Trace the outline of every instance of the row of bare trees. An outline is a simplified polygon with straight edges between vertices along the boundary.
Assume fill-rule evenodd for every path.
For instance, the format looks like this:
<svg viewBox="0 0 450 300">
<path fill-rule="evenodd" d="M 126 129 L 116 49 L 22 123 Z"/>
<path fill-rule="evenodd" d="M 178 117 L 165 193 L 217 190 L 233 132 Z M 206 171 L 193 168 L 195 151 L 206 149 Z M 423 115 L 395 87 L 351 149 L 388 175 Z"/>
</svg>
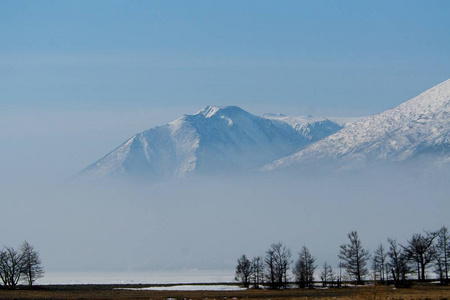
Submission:
<svg viewBox="0 0 450 300">
<path fill-rule="evenodd" d="M 407 241 L 406 245 L 399 244 L 395 239 L 388 239 L 389 248 L 387 252 L 381 243 L 374 253 L 373 263 L 372 267 L 378 279 L 383 282 L 389 279 L 390 275 L 396 284 L 404 284 L 409 277 L 415 274 L 418 281 L 425 281 L 432 270 L 442 284 L 448 284 L 450 247 L 450 234 L 448 228 L 444 226 L 436 231 L 424 231 L 424 233 L 415 234 Z"/>
<path fill-rule="evenodd" d="M 425 231 L 419 234 L 414 234 L 404 246 L 394 239 L 388 238 L 388 250 L 381 243 L 371 256 L 369 251 L 364 248 L 357 232 L 353 231 L 348 234 L 348 243 L 340 245 L 338 273 L 333 270 L 332 266 L 325 262 L 319 274 L 322 286 L 331 286 L 340 285 L 343 280 L 350 281 L 361 284 L 366 280 L 370 279 L 385 283 L 392 280 L 396 286 L 403 285 L 416 273 L 418 281 L 425 281 L 429 273 L 429 267 L 433 267 L 434 272 L 441 283 L 448 284 L 450 247 L 450 235 L 447 226 L 435 231 Z M 292 278 L 288 271 L 293 261 L 291 260 L 292 254 L 289 248 L 281 243 L 272 244 L 263 257 L 258 256 L 249 260 L 245 254 L 238 259 L 235 279 L 247 287 L 251 285 L 257 287 L 261 284 L 267 285 L 271 288 L 284 288 Z M 298 254 L 298 258 L 295 262 L 291 273 L 296 284 L 300 287 L 312 287 L 316 280 L 317 270 L 316 259 L 304 245 Z"/>
<path fill-rule="evenodd" d="M 32 286 L 35 280 L 43 276 L 44 272 L 38 252 L 26 241 L 24 241 L 17 250 L 11 247 L 4 247 L 0 252 L 0 278 L 3 286 L 10 289 L 14 289 L 21 280 L 25 281 L 29 286 Z"/>
<path fill-rule="evenodd" d="M 252 283 L 256 288 L 263 282 L 267 284 L 272 288 L 278 288 L 285 287 L 288 281 L 288 272 L 291 262 L 292 264 L 291 258 L 292 254 L 289 248 L 281 243 L 273 244 L 266 252 L 266 256 L 264 257 L 257 256 L 250 261 L 245 254 L 240 257 L 236 268 L 236 280 L 241 282 L 246 288 Z"/>
</svg>

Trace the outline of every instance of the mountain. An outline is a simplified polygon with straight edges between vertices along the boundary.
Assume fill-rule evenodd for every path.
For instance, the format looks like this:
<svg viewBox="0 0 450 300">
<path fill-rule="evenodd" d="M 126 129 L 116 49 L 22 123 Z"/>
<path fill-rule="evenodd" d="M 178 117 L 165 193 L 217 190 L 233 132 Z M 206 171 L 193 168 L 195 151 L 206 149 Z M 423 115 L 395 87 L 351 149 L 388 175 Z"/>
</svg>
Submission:
<svg viewBox="0 0 450 300">
<path fill-rule="evenodd" d="M 336 133 L 306 147 L 293 154 L 266 165 L 262 170 L 271 170 L 287 168 L 318 167 L 337 169 L 361 169 L 371 166 L 385 165 L 394 162 L 403 162 L 430 159 L 434 161 L 445 162 L 450 161 L 450 80 L 447 80 L 412 99 L 394 108 L 373 116 L 367 117 L 350 125 Z"/>
<path fill-rule="evenodd" d="M 323 120 L 304 122 L 301 128 L 297 128 L 288 122 L 275 118 L 255 116 L 236 106 L 220 107 L 208 106 L 193 115 L 186 115 L 166 125 L 150 129 L 135 135 L 120 146 L 84 170 L 81 174 L 96 177 L 122 176 L 139 177 L 150 182 L 184 177 L 194 174 L 220 174 L 253 169 L 294 152 L 316 140 L 340 130 L 343 126 L 328 120 Z"/>
<path fill-rule="evenodd" d="M 345 118 L 333 117 L 335 118 L 314 117 L 310 115 L 305 117 L 301 116 L 288 116 L 279 113 L 275 114 L 271 113 L 263 114 L 263 117 L 287 123 L 290 125 L 302 135 L 306 137 L 309 141 L 314 142 L 328 136 L 332 133 L 336 132 L 345 127 L 355 122 L 361 118 L 359 117 Z"/>
</svg>

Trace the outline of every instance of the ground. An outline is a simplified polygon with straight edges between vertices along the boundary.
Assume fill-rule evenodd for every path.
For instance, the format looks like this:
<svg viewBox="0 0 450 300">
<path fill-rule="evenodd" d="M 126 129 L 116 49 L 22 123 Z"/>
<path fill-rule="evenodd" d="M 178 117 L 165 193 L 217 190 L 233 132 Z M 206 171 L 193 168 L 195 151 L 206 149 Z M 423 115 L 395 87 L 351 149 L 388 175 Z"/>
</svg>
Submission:
<svg viewBox="0 0 450 300">
<path fill-rule="evenodd" d="M 37 287 L 31 290 L 24 288 L 12 291 L 8 290 L 0 289 L 0 299 L 122 299 L 185 300 L 197 299 L 204 300 L 223 300 L 230 299 L 234 300 L 247 299 L 253 300 L 262 299 L 278 300 L 299 299 L 365 299 L 414 300 L 418 299 L 437 300 L 446 300 L 450 299 L 450 286 L 423 285 L 404 289 L 394 289 L 393 287 L 379 286 L 375 287 L 371 286 L 347 288 L 323 289 L 294 289 L 273 291 L 269 290 L 220 291 L 152 291 L 120 290 L 116 289 L 124 286 L 96 285 L 91 285 L 87 286 L 79 285 L 73 286 L 45 286 Z"/>
</svg>

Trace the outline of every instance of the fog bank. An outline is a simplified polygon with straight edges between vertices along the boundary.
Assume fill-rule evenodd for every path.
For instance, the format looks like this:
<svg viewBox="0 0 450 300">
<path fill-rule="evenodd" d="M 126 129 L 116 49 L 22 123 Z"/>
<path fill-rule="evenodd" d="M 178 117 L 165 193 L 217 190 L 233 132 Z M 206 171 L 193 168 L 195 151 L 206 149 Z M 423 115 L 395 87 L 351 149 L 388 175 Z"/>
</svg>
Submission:
<svg viewBox="0 0 450 300">
<path fill-rule="evenodd" d="M 207 178 L 197 177 L 156 185 L 145 185 L 110 183 L 80 183 L 10 184 L 2 186 L 4 204 L 0 213 L 2 222 L 8 225 L 1 235 L 1 244 L 15 246 L 26 238 L 39 251 L 46 269 L 68 271 L 219 269 L 234 269 L 237 258 L 244 253 L 251 257 L 264 254 L 271 244 L 280 241 L 290 247 L 295 256 L 304 244 L 310 249 L 320 265 L 325 261 L 335 266 L 338 260 L 339 245 L 347 242 L 347 232 L 357 230 L 365 247 L 371 250 L 390 236 L 404 242 L 414 233 L 441 228 L 448 221 L 449 201 L 448 172 L 423 173 L 392 169 L 388 172 L 384 169 L 371 172 L 301 175 L 249 173 L 229 178 Z"/>
</svg>

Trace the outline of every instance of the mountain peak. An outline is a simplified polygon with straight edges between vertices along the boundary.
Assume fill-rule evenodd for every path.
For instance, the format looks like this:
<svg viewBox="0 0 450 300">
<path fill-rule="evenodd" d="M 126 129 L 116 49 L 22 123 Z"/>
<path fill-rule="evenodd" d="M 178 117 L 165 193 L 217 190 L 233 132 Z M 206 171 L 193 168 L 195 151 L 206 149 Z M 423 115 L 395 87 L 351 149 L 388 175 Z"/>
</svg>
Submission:
<svg viewBox="0 0 450 300">
<path fill-rule="evenodd" d="M 270 118 L 273 117 L 287 117 L 287 115 L 280 113 L 264 113 L 263 116 L 264 117 Z"/>
<path fill-rule="evenodd" d="M 243 114 L 249 114 L 244 110 L 237 106 L 210 106 L 208 105 L 196 113 L 195 115 L 202 115 L 206 118 L 210 118 L 216 115 L 227 115 L 229 115 L 228 116 L 245 113 Z"/>
<path fill-rule="evenodd" d="M 152 128 L 138 134 L 87 168 L 84 173 L 99 177 L 114 176 L 127 176 L 142 178 L 151 182 L 184 177 L 196 174 L 225 174 L 230 172 L 247 171 L 266 164 L 274 160 L 293 153 L 316 139 L 335 132 L 341 128 L 339 125 L 333 126 L 324 123 L 316 124 L 300 130 L 283 120 L 273 120 L 251 114 L 236 106 L 206 106 L 195 114 L 191 115 L 185 115 L 166 125 Z"/>
<path fill-rule="evenodd" d="M 357 169 L 394 162 L 399 162 L 419 158 L 426 153 L 437 153 L 437 149 L 441 152 L 440 156 L 450 161 L 450 145 L 448 137 L 450 136 L 450 80 L 447 80 L 394 108 L 375 115 L 364 118 L 340 131 L 302 149 L 296 153 L 276 161 L 266 166 L 265 170 L 295 166 L 318 165 L 330 166 L 345 169 Z"/>
</svg>

